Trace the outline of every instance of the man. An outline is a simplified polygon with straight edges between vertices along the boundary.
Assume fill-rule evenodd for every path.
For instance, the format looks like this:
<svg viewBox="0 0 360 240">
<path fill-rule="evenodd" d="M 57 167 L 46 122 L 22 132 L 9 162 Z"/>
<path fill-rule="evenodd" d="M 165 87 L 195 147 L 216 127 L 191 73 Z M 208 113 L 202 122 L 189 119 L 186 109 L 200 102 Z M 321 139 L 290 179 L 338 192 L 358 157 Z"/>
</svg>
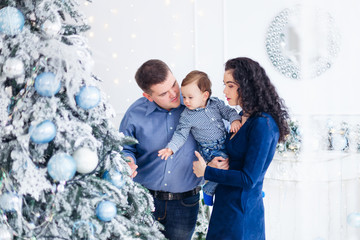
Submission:
<svg viewBox="0 0 360 240">
<path fill-rule="evenodd" d="M 193 171 L 193 161 L 197 160 L 195 155 L 196 143 L 191 135 L 181 149 L 166 161 L 158 157 L 158 151 L 166 146 L 177 126 L 181 113 L 185 107 L 180 102 L 180 91 L 178 83 L 167 65 L 159 60 L 149 60 L 138 69 L 135 76 L 137 83 L 143 91 L 143 97 L 134 102 L 127 111 L 120 125 L 120 131 L 137 139 L 140 143 L 130 146 L 125 146 L 123 151 L 126 157 L 131 160 L 129 164 L 133 171 L 134 180 L 149 189 L 154 198 L 155 209 L 154 216 L 165 228 L 163 232 L 166 238 L 173 240 L 190 240 L 195 228 L 199 206 L 199 192 L 203 178 L 197 178 Z"/>
</svg>

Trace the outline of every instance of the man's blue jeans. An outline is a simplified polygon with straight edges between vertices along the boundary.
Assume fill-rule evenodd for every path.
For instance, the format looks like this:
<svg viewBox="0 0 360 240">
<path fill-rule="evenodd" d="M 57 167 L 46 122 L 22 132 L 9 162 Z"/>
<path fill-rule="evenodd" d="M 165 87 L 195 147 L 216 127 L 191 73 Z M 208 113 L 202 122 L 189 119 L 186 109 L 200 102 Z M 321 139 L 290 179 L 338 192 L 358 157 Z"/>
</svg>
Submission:
<svg viewBox="0 0 360 240">
<path fill-rule="evenodd" d="M 155 219 L 161 223 L 165 228 L 163 233 L 167 239 L 172 240 L 190 240 L 192 236 L 195 229 L 199 207 L 199 193 L 195 195 L 181 200 L 159 200 L 154 197 L 155 212 L 153 212 Z"/>
</svg>

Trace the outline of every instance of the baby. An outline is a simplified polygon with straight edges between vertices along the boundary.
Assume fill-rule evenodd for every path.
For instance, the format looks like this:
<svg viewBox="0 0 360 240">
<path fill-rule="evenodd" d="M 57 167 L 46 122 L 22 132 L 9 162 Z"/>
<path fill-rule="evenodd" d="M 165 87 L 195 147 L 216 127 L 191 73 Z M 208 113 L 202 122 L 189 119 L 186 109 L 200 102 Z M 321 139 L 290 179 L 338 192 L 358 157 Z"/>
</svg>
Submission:
<svg viewBox="0 0 360 240">
<path fill-rule="evenodd" d="M 228 106 L 222 101 L 215 97 L 211 97 L 211 82 L 206 73 L 199 71 L 192 71 L 186 76 L 181 85 L 181 92 L 183 97 L 183 101 L 186 107 L 182 113 L 177 127 L 171 140 L 165 148 L 160 150 L 158 156 L 166 160 L 171 155 L 175 153 L 185 142 L 190 132 L 191 132 L 198 144 L 200 153 L 207 162 L 211 161 L 214 157 L 219 156 L 223 157 L 224 159 L 228 158 L 224 145 L 227 132 L 223 120 L 224 119 L 231 123 L 230 132 L 237 132 L 241 126 L 239 114 L 232 108 Z M 208 182 L 203 186 L 204 200 L 205 204 L 209 205 L 213 205 L 213 197 L 217 183 L 212 182 Z"/>
</svg>

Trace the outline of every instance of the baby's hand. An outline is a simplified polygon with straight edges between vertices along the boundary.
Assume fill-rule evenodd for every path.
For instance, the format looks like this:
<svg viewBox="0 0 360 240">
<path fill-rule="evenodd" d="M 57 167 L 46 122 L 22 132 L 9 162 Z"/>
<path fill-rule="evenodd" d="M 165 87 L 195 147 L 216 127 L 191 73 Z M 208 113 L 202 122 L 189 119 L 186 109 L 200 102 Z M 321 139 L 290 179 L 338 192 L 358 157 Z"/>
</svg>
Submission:
<svg viewBox="0 0 360 240">
<path fill-rule="evenodd" d="M 240 129 L 242 125 L 241 124 L 240 120 L 236 120 L 231 123 L 230 132 L 235 133 Z"/>
<path fill-rule="evenodd" d="M 169 148 L 165 148 L 158 151 L 158 156 L 162 158 L 160 159 L 164 159 L 164 157 L 166 161 L 170 155 L 171 156 L 173 153 L 173 151 Z"/>
</svg>

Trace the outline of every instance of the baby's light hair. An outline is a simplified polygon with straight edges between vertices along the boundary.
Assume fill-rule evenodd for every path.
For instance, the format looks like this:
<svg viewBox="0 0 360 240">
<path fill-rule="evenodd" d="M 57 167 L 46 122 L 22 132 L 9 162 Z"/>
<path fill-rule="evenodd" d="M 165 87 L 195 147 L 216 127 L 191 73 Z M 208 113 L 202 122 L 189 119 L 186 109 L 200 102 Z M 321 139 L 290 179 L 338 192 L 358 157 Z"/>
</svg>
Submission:
<svg viewBox="0 0 360 240">
<path fill-rule="evenodd" d="M 211 82 L 207 74 L 204 72 L 196 70 L 192 71 L 182 80 L 181 86 L 185 86 L 196 81 L 199 88 L 202 92 L 209 92 L 209 98 L 211 95 Z"/>
</svg>

